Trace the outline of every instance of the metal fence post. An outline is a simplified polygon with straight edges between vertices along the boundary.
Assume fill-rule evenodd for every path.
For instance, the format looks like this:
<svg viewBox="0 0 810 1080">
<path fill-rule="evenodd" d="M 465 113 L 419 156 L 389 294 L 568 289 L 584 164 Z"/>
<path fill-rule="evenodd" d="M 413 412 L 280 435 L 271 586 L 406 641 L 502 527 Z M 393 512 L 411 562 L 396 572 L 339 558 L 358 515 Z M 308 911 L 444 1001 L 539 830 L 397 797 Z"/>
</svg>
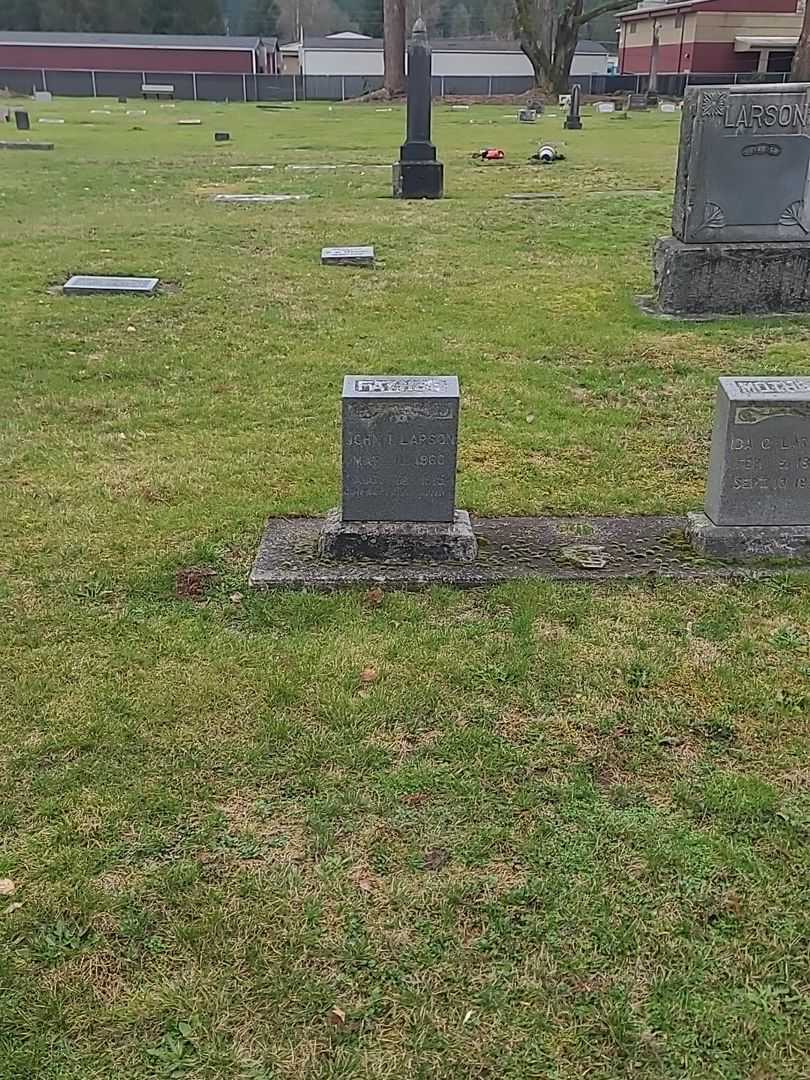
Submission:
<svg viewBox="0 0 810 1080">
<path fill-rule="evenodd" d="M 246 104 L 247 100 L 247 94 L 246 75 L 243 73 L 242 79 L 243 83 L 243 100 Z"/>
<path fill-rule="evenodd" d="M 96 78 L 96 74 L 94 70 L 90 71 L 91 78 L 93 97 L 96 98 L 97 96 Z"/>
<path fill-rule="evenodd" d="M 43 91 L 47 91 L 48 88 L 47 85 L 46 73 L 44 69 L 41 69 L 42 80 L 43 86 Z"/>
<path fill-rule="evenodd" d="M 490 74 L 488 82 L 488 97 L 492 97 L 492 77 Z"/>
<path fill-rule="evenodd" d="M 444 76 L 441 76 L 440 87 L 440 95 L 443 99 L 445 95 L 445 80 Z"/>
<path fill-rule="evenodd" d="M 196 101 L 198 100 L 197 79 L 196 71 L 192 73 L 193 93 L 193 100 Z"/>
</svg>

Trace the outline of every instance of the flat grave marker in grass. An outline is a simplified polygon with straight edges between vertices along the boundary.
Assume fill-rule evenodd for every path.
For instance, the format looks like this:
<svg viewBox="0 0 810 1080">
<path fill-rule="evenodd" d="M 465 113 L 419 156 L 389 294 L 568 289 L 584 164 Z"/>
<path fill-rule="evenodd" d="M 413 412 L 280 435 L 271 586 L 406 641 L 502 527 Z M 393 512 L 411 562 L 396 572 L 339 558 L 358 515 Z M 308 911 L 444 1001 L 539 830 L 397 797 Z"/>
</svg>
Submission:
<svg viewBox="0 0 810 1080">
<path fill-rule="evenodd" d="M 705 513 L 690 515 L 690 535 L 699 550 L 722 557 L 740 558 L 761 556 L 810 558 L 810 377 L 722 377 L 718 385 Z"/>
<path fill-rule="evenodd" d="M 324 247 L 321 252 L 321 264 L 326 265 L 375 266 L 375 246 L 345 246 L 343 247 Z"/>
<path fill-rule="evenodd" d="M 159 278 L 155 277 L 146 278 L 85 275 L 74 275 L 63 286 L 64 295 L 76 295 L 83 296 L 105 294 L 115 294 L 154 295 L 159 285 Z"/>
<path fill-rule="evenodd" d="M 0 141 L 0 149 L 11 150 L 51 151 L 54 149 L 54 143 L 23 141 Z"/>
<path fill-rule="evenodd" d="M 263 204 L 288 202 L 305 200 L 312 197 L 308 194 L 221 194 L 212 195 L 210 199 L 214 202 L 228 204 Z"/>
</svg>

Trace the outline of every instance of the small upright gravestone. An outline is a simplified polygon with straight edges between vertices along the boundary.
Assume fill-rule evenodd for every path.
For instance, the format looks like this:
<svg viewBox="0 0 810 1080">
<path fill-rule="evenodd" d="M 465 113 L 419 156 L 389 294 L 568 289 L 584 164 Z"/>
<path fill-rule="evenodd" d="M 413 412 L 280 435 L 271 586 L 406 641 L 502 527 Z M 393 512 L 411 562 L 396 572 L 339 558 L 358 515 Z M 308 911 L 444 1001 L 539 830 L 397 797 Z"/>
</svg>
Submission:
<svg viewBox="0 0 810 1080">
<path fill-rule="evenodd" d="M 810 84 L 777 84 L 694 87 L 687 90 L 683 111 L 671 237 L 659 239 L 655 244 L 654 269 L 657 309 L 665 314 L 695 316 L 810 311 Z"/>
<path fill-rule="evenodd" d="M 15 119 L 17 130 L 30 130 L 30 118 L 27 111 L 17 109 L 19 110 L 15 110 Z"/>
<path fill-rule="evenodd" d="M 395 198 L 410 199 L 422 198 L 437 199 L 443 196 L 443 166 L 437 159 L 436 149 L 431 140 L 432 69 L 431 51 L 425 22 L 420 18 L 415 23 L 408 50 L 407 137 L 400 151 L 400 160 L 393 165 L 393 194 Z"/>
<path fill-rule="evenodd" d="M 220 143 L 230 141 L 230 133 L 218 131 L 214 133 L 214 142 Z"/>
<path fill-rule="evenodd" d="M 323 557 L 447 561 L 473 561 L 477 555 L 477 545 L 468 514 L 455 508 L 455 486 L 459 408 L 459 384 L 455 376 L 346 376 L 343 389 L 343 490 L 341 507 L 329 513 L 320 537 L 318 550 Z"/>
<path fill-rule="evenodd" d="M 689 515 L 689 535 L 694 546 L 703 553 L 723 558 L 740 559 L 765 556 L 810 558 L 810 377 L 781 376 L 777 377 L 721 377 L 717 395 L 705 513 Z"/>
<path fill-rule="evenodd" d="M 580 111 L 580 105 L 581 89 L 579 84 L 574 84 L 570 98 L 569 110 L 564 123 L 564 129 L 571 130 L 582 130 L 582 125 Z"/>
</svg>

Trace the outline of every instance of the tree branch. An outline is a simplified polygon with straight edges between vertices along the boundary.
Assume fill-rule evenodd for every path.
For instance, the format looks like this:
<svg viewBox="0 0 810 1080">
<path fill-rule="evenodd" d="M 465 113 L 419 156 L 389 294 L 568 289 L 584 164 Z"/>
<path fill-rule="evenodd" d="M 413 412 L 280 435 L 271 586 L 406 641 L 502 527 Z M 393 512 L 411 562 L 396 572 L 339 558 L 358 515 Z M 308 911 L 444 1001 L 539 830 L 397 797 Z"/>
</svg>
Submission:
<svg viewBox="0 0 810 1080">
<path fill-rule="evenodd" d="M 607 1 L 590 10 L 582 13 L 575 22 L 579 26 L 584 25 L 601 15 L 619 11 L 637 6 L 637 0 L 605 0 Z"/>
</svg>

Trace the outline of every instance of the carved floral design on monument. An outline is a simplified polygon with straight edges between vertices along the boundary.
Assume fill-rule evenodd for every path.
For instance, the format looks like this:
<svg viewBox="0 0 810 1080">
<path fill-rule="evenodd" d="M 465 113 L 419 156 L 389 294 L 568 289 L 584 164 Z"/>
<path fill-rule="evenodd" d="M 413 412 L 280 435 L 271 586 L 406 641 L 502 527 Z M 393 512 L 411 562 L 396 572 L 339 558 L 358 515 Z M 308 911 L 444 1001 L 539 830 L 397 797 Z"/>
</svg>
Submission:
<svg viewBox="0 0 810 1080">
<path fill-rule="evenodd" d="M 728 105 L 728 92 L 705 92 L 702 97 L 700 114 L 702 118 L 706 118 L 719 119 L 724 115 Z"/>
</svg>

